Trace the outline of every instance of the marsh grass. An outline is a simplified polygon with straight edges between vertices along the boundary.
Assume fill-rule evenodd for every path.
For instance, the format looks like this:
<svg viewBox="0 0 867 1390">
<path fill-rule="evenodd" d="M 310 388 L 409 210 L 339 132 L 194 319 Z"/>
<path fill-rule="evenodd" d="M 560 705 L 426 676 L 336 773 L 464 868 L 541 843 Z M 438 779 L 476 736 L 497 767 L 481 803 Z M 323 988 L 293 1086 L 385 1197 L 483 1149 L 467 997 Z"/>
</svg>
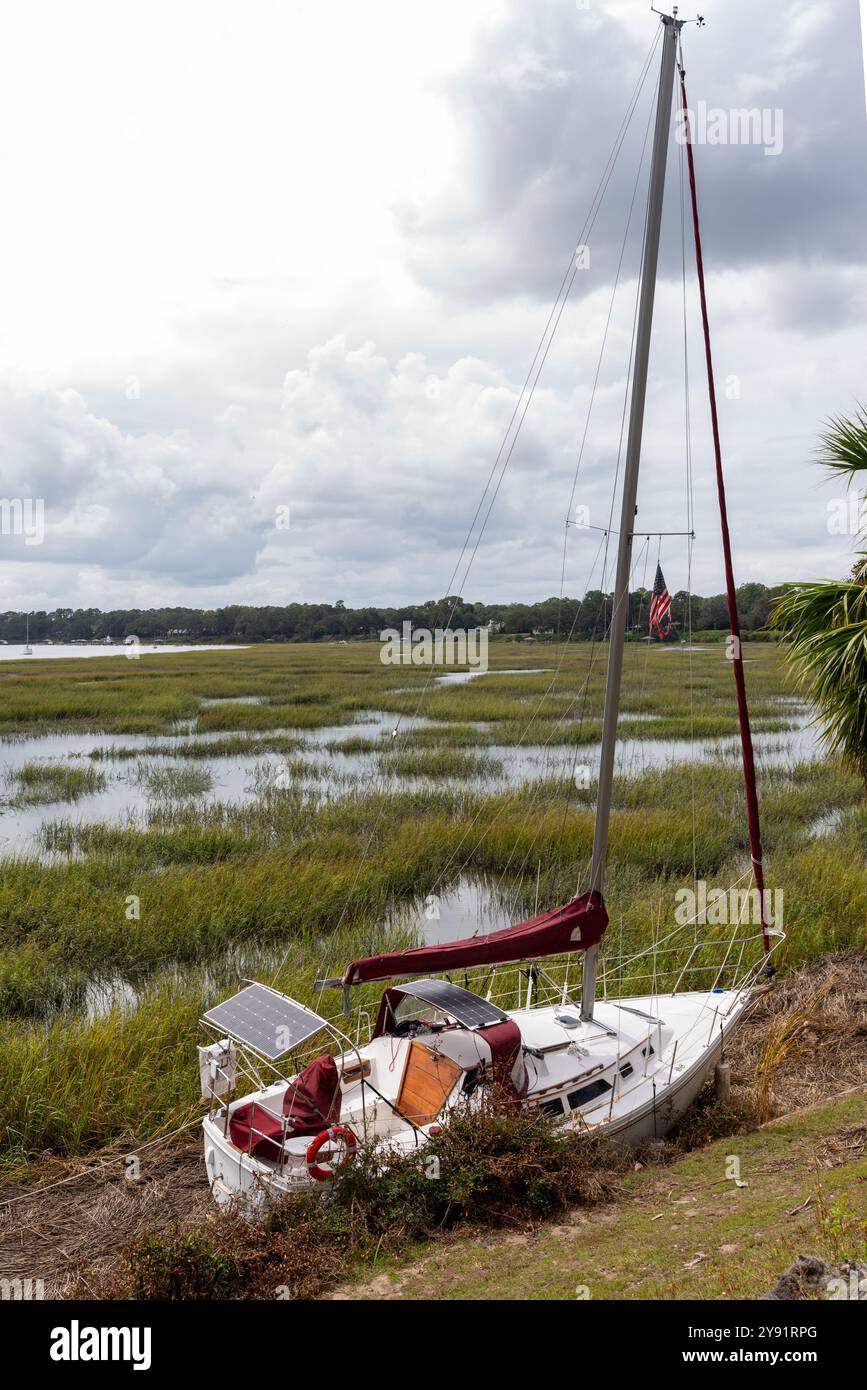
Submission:
<svg viewBox="0 0 867 1390">
<path fill-rule="evenodd" d="M 315 762 L 299 759 L 285 758 L 277 762 L 260 762 L 254 765 L 250 775 L 250 785 L 256 796 L 263 805 L 271 798 L 278 797 L 286 793 L 298 790 L 311 781 L 318 781 L 329 776 L 329 769 Z"/>
<path fill-rule="evenodd" d="M 8 782 L 14 804 L 21 805 L 47 804 L 68 801 L 73 802 L 84 796 L 103 790 L 106 784 L 105 774 L 90 767 L 79 767 L 67 764 L 29 763 L 12 773 Z"/>
<path fill-rule="evenodd" d="M 4 680 L 0 733 L 66 729 L 170 735 L 181 721 L 195 721 L 201 731 L 268 733 L 279 727 L 310 729 L 346 723 L 368 708 L 413 716 L 416 712 L 447 726 L 479 722 L 524 725 L 531 713 L 552 732 L 558 724 L 599 717 L 604 687 L 605 647 L 582 644 L 545 651 L 546 664 L 559 668 L 550 673 L 478 679 L 462 686 L 427 686 L 427 672 L 410 692 L 394 693 L 395 669 L 381 665 L 376 642 L 341 649 L 315 644 L 272 645 L 227 651 L 148 656 L 132 662 L 119 655 L 52 662 L 10 671 Z M 722 732 L 737 732 L 730 665 L 718 645 L 690 655 L 680 650 L 626 647 L 622 708 L 669 719 L 713 716 Z M 748 643 L 749 687 L 756 719 L 780 717 L 779 695 L 794 693 L 773 644 Z M 496 641 L 491 644 L 492 667 L 531 667 L 539 653 L 516 650 L 513 644 Z M 201 707 L 204 699 L 230 702 Z"/>
<path fill-rule="evenodd" d="M 178 766 L 140 760 L 131 771 L 130 778 L 144 789 L 149 797 L 156 799 L 175 800 L 200 796 L 211 790 L 213 783 L 212 775 L 208 769 L 189 765 Z"/>
<path fill-rule="evenodd" d="M 292 753 L 302 746 L 300 739 L 291 735 L 280 735 L 260 737 L 237 734 L 223 738 L 207 739 L 179 738 L 172 742 L 151 744 L 147 748 L 148 757 L 156 758 L 205 759 L 261 755 L 267 753 Z M 142 747 L 105 745 L 95 748 L 88 755 L 93 761 L 125 761 L 142 759 Z"/>
<path fill-rule="evenodd" d="M 755 1103 L 759 1123 L 764 1123 L 775 1114 L 774 1088 L 777 1077 L 781 1070 L 793 1064 L 809 1045 L 811 1037 L 822 1024 L 822 1006 L 829 992 L 830 981 L 826 980 L 794 1010 L 782 1016 L 770 1031 L 757 1065 L 755 1084 Z"/>
<path fill-rule="evenodd" d="M 197 720 L 197 728 L 200 732 L 245 730 L 254 731 L 286 728 L 313 729 L 345 722 L 345 716 L 336 706 L 315 702 L 300 701 L 294 704 L 264 705 L 249 705 L 229 703 L 204 709 Z"/>
<path fill-rule="evenodd" d="M 142 872 L 167 872 L 171 866 L 187 864 L 206 865 L 236 859 L 261 849 L 261 845 L 241 830 L 222 826 L 211 821 L 187 827 L 181 835 L 170 825 L 164 823 L 168 818 L 168 806 L 162 805 L 145 832 L 136 823 L 111 825 L 56 820 L 43 824 L 39 833 L 39 845 L 46 855 L 103 861 L 103 873 L 109 872 L 111 881 L 120 885 L 123 879 L 133 875 L 137 883 Z"/>
<path fill-rule="evenodd" d="M 358 736 L 354 736 L 343 740 L 339 739 L 327 741 L 324 745 L 324 749 L 330 754 L 344 754 L 348 756 L 362 754 L 374 754 L 382 752 L 385 746 L 382 740 Z"/>
<path fill-rule="evenodd" d="M 306 931 L 329 933 L 342 918 L 365 924 L 371 935 L 393 908 L 444 890 L 463 873 L 525 883 L 527 892 L 515 897 L 515 911 L 532 911 L 538 884 L 540 907 L 568 900 L 585 871 L 592 845 L 593 813 L 564 781 L 490 795 L 447 788 L 406 792 L 361 788 L 326 803 L 297 787 L 273 788 L 245 804 L 189 804 L 182 798 L 156 802 L 145 826 L 54 823 L 44 831 L 45 847 L 77 856 L 72 862 L 43 865 L 30 860 L 0 862 L 0 899 L 4 906 L 4 948 L 0 956 L 0 1013 L 39 1014 L 54 1006 L 64 978 L 71 984 L 102 970 L 155 970 L 168 960 L 199 961 L 235 941 L 289 939 Z M 736 766 L 703 764 L 662 769 L 616 783 L 607 898 L 617 905 L 611 928 L 626 941 L 646 941 L 651 920 L 670 921 L 677 888 L 691 885 L 694 861 L 707 881 L 726 885 L 740 879 L 748 862 L 745 829 L 739 816 L 739 770 Z M 867 920 L 867 885 L 857 784 L 829 765 L 806 772 L 771 769 L 763 789 L 767 808 L 765 842 L 774 878 L 785 890 L 785 921 L 790 959 L 858 944 Z M 830 803 L 849 808 L 836 830 L 819 841 L 810 837 L 810 821 Z M 123 904 L 131 893 L 141 897 L 141 919 L 127 922 Z"/>
<path fill-rule="evenodd" d="M 92 979 L 86 968 L 79 977 L 80 989 L 70 996 L 67 977 L 58 977 L 56 1007 L 48 1018 L 25 1023 L 0 1019 L 0 1051 L 3 1057 L 4 1085 L 0 1094 L 0 1165 L 13 1166 L 46 1151 L 66 1155 L 87 1151 L 117 1139 L 137 1140 L 174 1130 L 201 1112 L 194 1045 L 200 1040 L 198 1022 L 205 1010 L 239 987 L 239 978 L 252 975 L 296 997 L 311 1000 L 311 981 L 345 960 L 368 953 L 377 934 L 371 929 L 345 929 L 325 945 L 310 932 L 268 949 L 252 944 L 243 952 L 233 940 L 206 965 L 191 967 L 181 959 L 154 975 L 131 967 L 116 976 L 133 986 L 134 998 L 130 1003 L 120 994 L 109 1008 L 96 1017 L 82 1013 L 77 1005 Z M 394 950 L 411 943 L 407 932 L 393 931 L 384 938 Z"/>
<path fill-rule="evenodd" d="M 380 754 L 379 765 L 382 772 L 394 778 L 422 778 L 489 779 L 502 776 L 504 767 L 501 761 L 485 754 L 472 753 L 456 747 L 430 747 L 401 750 L 397 749 Z"/>
</svg>

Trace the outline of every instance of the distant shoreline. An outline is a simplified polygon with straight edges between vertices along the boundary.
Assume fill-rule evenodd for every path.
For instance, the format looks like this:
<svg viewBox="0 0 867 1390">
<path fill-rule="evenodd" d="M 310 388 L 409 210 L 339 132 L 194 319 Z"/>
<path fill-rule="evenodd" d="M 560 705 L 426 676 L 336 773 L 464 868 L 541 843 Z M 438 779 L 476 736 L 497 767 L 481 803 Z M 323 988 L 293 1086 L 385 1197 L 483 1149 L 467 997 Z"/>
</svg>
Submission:
<svg viewBox="0 0 867 1390">
<path fill-rule="evenodd" d="M 165 653 L 184 653 L 196 651 L 214 651 L 241 650 L 252 644 L 242 642 L 219 644 L 197 643 L 189 644 L 161 643 L 157 644 L 143 643 L 137 645 L 118 643 L 106 645 L 97 640 L 78 644 L 68 643 L 31 643 L 31 653 L 27 656 L 22 643 L 0 645 L 0 662 L 57 659 L 77 659 L 118 656 L 133 660 L 145 655 L 159 655 Z"/>
</svg>

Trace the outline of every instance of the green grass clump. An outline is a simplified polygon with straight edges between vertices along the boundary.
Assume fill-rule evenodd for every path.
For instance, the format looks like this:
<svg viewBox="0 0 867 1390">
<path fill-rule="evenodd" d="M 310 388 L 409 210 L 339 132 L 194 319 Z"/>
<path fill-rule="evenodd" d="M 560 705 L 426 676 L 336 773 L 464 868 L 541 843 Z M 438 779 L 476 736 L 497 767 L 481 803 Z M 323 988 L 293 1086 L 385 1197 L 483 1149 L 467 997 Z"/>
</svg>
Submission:
<svg viewBox="0 0 867 1390">
<path fill-rule="evenodd" d="M 132 773 L 132 778 L 145 789 L 150 798 L 171 800 L 188 798 L 202 795 L 211 789 L 214 780 L 208 769 L 186 765 L 177 766 L 139 761 Z"/>
<path fill-rule="evenodd" d="M 41 827 L 39 833 L 40 847 L 51 856 L 84 856 L 111 860 L 111 878 L 116 881 L 144 869 L 165 871 L 172 865 L 206 865 L 238 858 L 255 852 L 259 845 L 241 830 L 207 823 L 200 826 L 190 826 L 182 836 L 168 826 L 162 827 L 157 823 L 146 833 L 130 827 L 52 820 Z"/>
<path fill-rule="evenodd" d="M 360 736 L 354 736 L 349 738 L 329 740 L 324 746 L 326 751 L 332 754 L 340 754 L 351 755 L 373 753 L 378 753 L 382 751 L 384 746 L 383 742 Z"/>
<path fill-rule="evenodd" d="M 487 755 L 467 752 L 459 748 L 439 748 L 395 750 L 380 755 L 380 768 L 384 773 L 397 778 L 453 778 L 462 779 L 498 777 L 502 775 L 503 767 L 500 761 Z"/>
<path fill-rule="evenodd" d="M 67 801 L 76 801 L 82 797 L 102 790 L 106 784 L 106 775 L 90 767 L 79 767 L 68 765 L 28 763 L 11 775 L 9 782 L 14 804 L 23 805 L 46 804 Z"/>
<path fill-rule="evenodd" d="M 266 736 L 260 737 L 237 734 L 223 738 L 214 739 L 178 738 L 170 743 L 155 743 L 147 747 L 147 756 L 156 758 L 207 759 L 237 756 L 254 756 L 270 753 L 292 753 L 301 746 L 301 739 L 288 735 Z M 142 759 L 142 747 L 108 745 L 93 749 L 88 756 L 95 761 L 121 761 Z"/>
</svg>

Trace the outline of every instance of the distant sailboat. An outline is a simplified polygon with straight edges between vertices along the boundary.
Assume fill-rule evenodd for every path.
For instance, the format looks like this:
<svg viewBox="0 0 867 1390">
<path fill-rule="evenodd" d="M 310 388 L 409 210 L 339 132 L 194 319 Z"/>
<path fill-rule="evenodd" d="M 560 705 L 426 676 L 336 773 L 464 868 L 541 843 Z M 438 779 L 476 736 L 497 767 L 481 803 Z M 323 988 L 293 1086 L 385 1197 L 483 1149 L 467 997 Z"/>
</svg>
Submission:
<svg viewBox="0 0 867 1390">
<path fill-rule="evenodd" d="M 29 613 L 26 620 L 26 637 L 23 655 L 28 656 L 32 655 L 32 647 L 29 640 Z"/>
</svg>

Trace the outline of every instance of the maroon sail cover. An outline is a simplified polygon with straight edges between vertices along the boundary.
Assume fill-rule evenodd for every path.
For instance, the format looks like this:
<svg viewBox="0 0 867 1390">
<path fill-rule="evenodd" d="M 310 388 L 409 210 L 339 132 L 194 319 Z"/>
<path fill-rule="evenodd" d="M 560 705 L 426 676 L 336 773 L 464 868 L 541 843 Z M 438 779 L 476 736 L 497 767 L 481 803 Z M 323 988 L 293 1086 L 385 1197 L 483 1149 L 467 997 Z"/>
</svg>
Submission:
<svg viewBox="0 0 867 1390">
<path fill-rule="evenodd" d="M 608 924 L 607 913 L 600 893 L 587 893 L 563 906 L 549 911 L 522 923 L 494 932 L 447 943 L 383 954 L 354 961 L 350 964 L 344 977 L 344 985 L 350 985 L 411 975 L 429 974 L 475 966 L 520 961 L 586 949 L 600 941 Z"/>
</svg>

